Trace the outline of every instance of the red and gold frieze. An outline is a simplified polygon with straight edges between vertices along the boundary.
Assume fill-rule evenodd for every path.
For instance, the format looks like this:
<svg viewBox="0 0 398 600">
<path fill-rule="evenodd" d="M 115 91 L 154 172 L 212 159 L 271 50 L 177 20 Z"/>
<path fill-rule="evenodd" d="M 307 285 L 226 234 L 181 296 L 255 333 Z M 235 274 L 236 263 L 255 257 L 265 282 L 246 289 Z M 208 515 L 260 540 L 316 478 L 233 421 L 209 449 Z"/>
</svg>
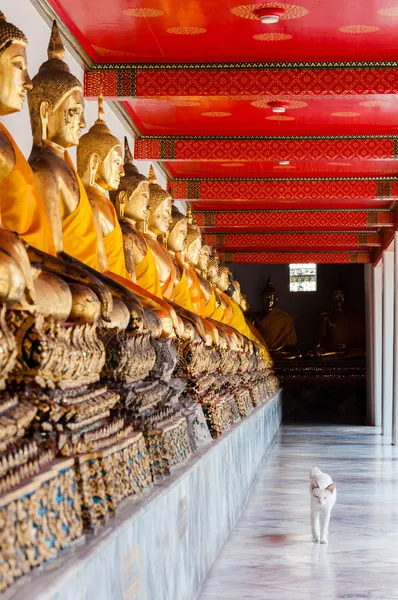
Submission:
<svg viewBox="0 0 398 600">
<path fill-rule="evenodd" d="M 241 249 L 265 250 L 266 249 L 304 249 L 308 250 L 313 248 L 322 249 L 357 249 L 363 247 L 377 247 L 381 245 L 382 241 L 381 234 L 374 232 L 308 232 L 288 231 L 286 232 L 271 232 L 265 233 L 261 232 L 227 233 L 205 233 L 205 240 L 208 245 L 214 246 L 218 249 L 226 248 L 230 251 Z"/>
<path fill-rule="evenodd" d="M 172 196 L 176 199 L 193 200 L 277 200 L 294 201 L 298 200 L 369 199 L 390 199 L 398 198 L 398 178 L 370 177 L 368 178 L 307 178 L 293 179 L 281 178 L 256 179 L 176 179 L 170 182 Z"/>
<path fill-rule="evenodd" d="M 288 252 L 242 252 L 220 253 L 221 260 L 226 263 L 239 264 L 280 264 L 303 263 L 330 264 L 365 264 L 373 262 L 370 252 L 298 252 L 290 251 Z"/>
<path fill-rule="evenodd" d="M 398 141 L 397 136 L 353 137 L 329 137 L 265 138 L 201 137 L 185 139 L 178 136 L 144 136 L 136 140 L 134 150 L 136 159 L 145 160 L 177 160 L 246 161 L 311 160 L 347 160 L 390 159 L 397 157 Z"/>
<path fill-rule="evenodd" d="M 329 230 L 340 229 L 366 229 L 370 227 L 393 227 L 395 223 L 394 214 L 389 210 L 296 210 L 282 210 L 275 210 L 209 211 L 195 211 L 195 216 L 197 223 L 200 227 L 205 227 L 208 232 L 210 228 L 225 229 L 236 229 L 240 228 L 253 229 L 285 230 L 290 229 L 297 230 L 304 229 L 309 230 L 316 229 L 320 230 L 325 229 Z"/>
<path fill-rule="evenodd" d="M 96 97 L 102 92 L 105 98 L 134 97 L 140 98 L 186 96 L 240 96 L 244 97 L 272 95 L 289 97 L 301 95 L 349 95 L 393 94 L 398 93 L 398 67 L 382 63 L 371 66 L 352 63 L 333 65 L 323 67 L 313 63 L 254 63 L 250 65 L 244 63 L 214 64 L 193 64 L 180 65 L 176 64 L 109 64 L 97 65 L 85 73 L 85 96 Z"/>
</svg>

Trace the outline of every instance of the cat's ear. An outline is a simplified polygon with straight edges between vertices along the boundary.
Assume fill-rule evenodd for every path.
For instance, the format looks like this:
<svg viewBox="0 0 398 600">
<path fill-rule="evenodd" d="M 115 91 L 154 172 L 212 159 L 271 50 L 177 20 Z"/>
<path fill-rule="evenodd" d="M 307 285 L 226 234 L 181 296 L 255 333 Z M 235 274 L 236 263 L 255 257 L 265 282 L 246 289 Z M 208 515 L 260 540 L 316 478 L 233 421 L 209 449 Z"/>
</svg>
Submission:
<svg viewBox="0 0 398 600">
<path fill-rule="evenodd" d="M 313 490 L 317 488 L 319 488 L 319 486 L 316 480 L 312 479 L 311 482 L 311 490 Z"/>
<path fill-rule="evenodd" d="M 336 487 L 335 483 L 333 483 L 329 485 L 326 489 L 329 490 L 332 494 L 335 491 Z"/>
</svg>

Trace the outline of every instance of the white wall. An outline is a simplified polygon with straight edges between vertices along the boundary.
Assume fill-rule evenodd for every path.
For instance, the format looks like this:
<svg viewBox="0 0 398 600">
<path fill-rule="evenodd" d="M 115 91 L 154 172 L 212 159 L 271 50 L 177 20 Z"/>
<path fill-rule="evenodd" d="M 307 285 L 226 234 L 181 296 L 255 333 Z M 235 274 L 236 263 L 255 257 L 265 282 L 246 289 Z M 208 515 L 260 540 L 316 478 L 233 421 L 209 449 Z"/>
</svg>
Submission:
<svg viewBox="0 0 398 600">
<path fill-rule="evenodd" d="M 29 45 L 27 51 L 29 73 L 32 78 L 37 72 L 40 66 L 47 58 L 47 49 L 50 33 L 50 28 L 30 2 L 30 0 L 0 0 L 0 9 L 5 15 L 7 20 L 21 29 L 28 38 Z M 22 112 L 2 118 L 2 121 L 16 141 L 24 155 L 28 157 L 31 151 L 32 139 L 27 102 L 24 107 Z M 105 102 L 105 120 L 114 135 L 120 139 L 123 144 L 124 135 L 128 137 L 131 150 L 133 151 L 134 141 L 129 130 L 127 132 L 123 124 L 109 106 Z M 76 61 L 67 49 L 65 59 L 71 71 L 79 80 L 83 82 L 83 68 Z M 92 125 L 97 117 L 97 103 L 93 101 L 86 101 L 85 116 L 88 128 Z M 144 174 L 148 174 L 150 161 L 136 161 L 137 168 Z M 158 183 L 164 188 L 166 184 L 165 174 L 154 164 L 158 179 Z M 76 154 L 75 149 L 71 149 L 70 153 L 74 162 Z M 68 48 L 67 42 L 64 47 Z"/>
</svg>

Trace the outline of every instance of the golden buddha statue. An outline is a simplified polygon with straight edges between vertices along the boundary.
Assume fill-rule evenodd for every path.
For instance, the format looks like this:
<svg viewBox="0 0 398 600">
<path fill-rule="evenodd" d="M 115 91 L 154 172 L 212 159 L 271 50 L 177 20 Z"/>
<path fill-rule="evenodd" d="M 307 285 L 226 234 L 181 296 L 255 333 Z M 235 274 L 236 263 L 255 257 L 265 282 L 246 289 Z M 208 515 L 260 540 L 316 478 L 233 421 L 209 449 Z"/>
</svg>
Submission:
<svg viewBox="0 0 398 600">
<path fill-rule="evenodd" d="M 117 216 L 122 228 L 125 259 L 126 268 L 131 278 L 141 287 L 156 296 L 162 299 L 162 292 L 154 256 L 143 233 L 147 232 L 148 209 L 149 203 L 149 183 L 147 177 L 140 173 L 135 165 L 128 145 L 127 138 L 125 138 L 124 170 L 125 174 L 121 180 L 117 190 L 110 190 L 109 195 L 115 207 Z"/>
<path fill-rule="evenodd" d="M 174 205 L 172 208 L 171 219 L 167 237 L 167 248 L 173 264 L 174 270 L 174 278 L 173 299 L 175 303 L 182 307 L 199 315 L 201 313 L 193 307 L 187 274 L 187 270 L 182 260 L 182 254 L 185 252 L 187 240 L 187 219 Z"/>
<path fill-rule="evenodd" d="M 205 343 L 209 343 L 209 337 L 204 330 L 202 321 L 199 316 L 192 312 L 192 305 L 185 272 L 179 255 L 186 247 L 186 231 L 187 225 L 186 218 L 174 208 L 172 217 L 172 196 L 156 182 L 156 175 L 152 165 L 148 177 L 149 185 L 148 224 L 145 235 L 149 248 L 154 256 L 163 298 L 171 302 L 185 324 L 187 320 L 191 323 L 199 336 Z M 185 336 L 193 332 L 192 327 L 185 328 Z M 163 244 L 158 240 L 163 238 Z"/>
<path fill-rule="evenodd" d="M 309 353 L 309 356 L 320 358 L 348 358 L 363 357 L 365 354 L 365 327 L 362 315 L 346 307 L 346 299 L 348 294 L 347 289 L 343 282 L 340 278 L 333 290 L 332 295 L 332 310 L 321 314 L 320 333 L 320 341 L 315 351 Z"/>
<path fill-rule="evenodd" d="M 128 270 L 126 264 L 123 232 L 114 205 L 108 197 L 108 192 L 116 193 L 125 174 L 123 166 L 122 151 L 120 141 L 112 135 L 104 120 L 103 101 L 101 96 L 98 100 L 98 119 L 88 132 L 81 137 L 77 150 L 77 170 L 85 188 L 93 210 L 99 232 L 99 246 L 103 246 L 104 252 L 100 262 L 101 271 L 107 274 L 135 294 L 146 308 L 155 310 L 162 323 L 162 332 L 165 338 L 174 335 L 173 322 L 178 332 L 179 325 L 175 311 L 160 298 L 152 296 L 150 292 L 135 283 L 136 279 L 134 269 Z M 121 189 L 121 198 L 126 198 Z"/>
<path fill-rule="evenodd" d="M 30 167 L 6 129 L 0 125 L 0 221 L 3 227 L 17 231 L 24 243 L 12 232 L 0 228 L 0 298 L 4 303 L 0 310 L 0 389 L 8 388 L 0 397 L 0 488 L 4 525 L 2 535 L 3 541 L 8 540 L 1 552 L 0 588 L 2 592 L 15 578 L 54 556 L 82 534 L 81 501 L 79 495 L 73 458 L 54 461 L 55 456 L 62 447 L 62 438 L 67 430 L 74 429 L 83 415 L 75 402 L 76 390 L 98 381 L 104 358 L 104 351 L 91 322 L 99 316 L 99 299 L 90 289 L 92 303 L 84 324 L 80 322 L 78 303 L 80 291 L 74 274 L 70 274 L 69 283 L 52 273 L 67 270 L 63 261 L 56 258 L 46 210 Z M 26 61 L 26 36 L 0 14 L 0 115 L 20 112 L 27 91 L 31 88 Z M 99 411 L 116 403 L 117 395 L 109 394 L 101 397 L 102 389 L 95 393 Z M 58 503 L 56 519 L 50 517 L 52 500 L 60 489 L 66 500 Z M 56 446 L 51 424 L 56 413 L 57 418 L 60 446 Z M 51 544 L 42 538 L 39 544 L 35 527 L 48 531 Z M 43 502 L 49 509 L 43 517 L 37 513 L 37 502 Z M 16 510 L 23 510 L 23 523 L 19 526 L 13 518 Z M 46 416 L 42 421 L 43 429 L 37 429 L 44 405 Z M 91 425 L 96 412 L 91 405 Z M 91 394 L 86 394 L 86 402 L 92 402 Z M 40 441 L 45 434 L 47 448 Z M 61 534 L 59 522 L 66 527 Z"/>
<path fill-rule="evenodd" d="M 250 312 L 250 307 L 248 299 L 246 294 L 241 290 L 241 300 L 240 305 L 242 312 L 246 315 L 248 315 Z"/>
<path fill-rule="evenodd" d="M 262 294 L 264 307 L 263 312 L 258 315 L 256 319 L 256 325 L 259 330 L 272 354 L 285 358 L 294 358 L 298 357 L 296 349 L 297 338 L 293 318 L 289 315 L 276 307 L 278 300 L 277 293 L 269 277 L 265 288 Z"/>
<path fill-rule="evenodd" d="M 28 96 L 33 138 L 33 146 L 30 161 L 47 207 L 57 252 L 75 269 L 96 276 L 106 288 L 111 298 L 108 322 L 97 322 L 98 333 L 106 351 L 106 361 L 102 372 L 105 386 L 117 390 L 116 400 L 122 416 L 119 435 L 128 437 L 132 430 L 123 421 L 132 417 L 126 398 L 130 398 L 132 386 L 150 375 L 157 364 L 158 355 L 153 343 L 165 330 L 165 323 L 168 318 L 167 334 L 174 333 L 169 316 L 160 320 L 156 313 L 143 307 L 137 296 L 136 291 L 144 297 L 147 307 L 159 309 L 160 302 L 133 283 L 124 267 L 124 259 L 121 230 L 112 203 L 105 197 L 105 190 L 114 188 L 122 171 L 121 144 L 109 132 L 103 122 L 102 116 L 85 139 L 79 158 L 83 176 L 91 194 L 92 206 L 88 198 L 86 190 L 69 157 L 66 149 L 79 143 L 80 131 L 85 125 L 83 91 L 82 85 L 70 72 L 64 61 L 64 50 L 56 23 L 54 23 L 49 44 L 47 60 L 33 79 L 34 86 Z M 157 476 L 168 474 L 171 463 L 183 460 L 190 453 L 185 419 L 166 405 L 165 412 L 152 410 L 157 402 L 150 393 L 133 396 L 138 404 L 146 400 L 145 409 L 141 410 L 139 422 L 144 435 L 156 434 L 163 458 L 159 461 L 151 454 L 151 467 Z M 167 439 L 180 434 L 178 445 L 170 446 Z M 110 255 L 112 266 L 118 273 L 109 270 L 107 251 Z M 89 140 L 97 142 L 100 134 L 101 144 L 94 147 Z M 126 307 L 130 315 L 126 320 Z M 86 156 L 89 163 L 84 167 Z M 147 386 L 154 388 L 153 381 Z M 147 421 L 148 411 L 152 413 Z"/>
<path fill-rule="evenodd" d="M 187 220 L 188 224 L 187 231 L 187 246 L 184 254 L 185 262 L 187 266 L 187 274 L 192 302 L 195 311 L 203 317 L 212 317 L 216 307 L 215 295 L 211 284 L 207 281 L 202 273 L 206 273 L 209 259 L 209 247 L 202 247 L 202 236 L 201 231 L 194 221 L 192 210 L 188 207 L 187 214 Z"/>
<path fill-rule="evenodd" d="M 171 219 L 172 203 L 171 195 L 160 186 L 157 182 L 155 171 L 151 165 L 148 178 L 149 186 L 148 221 L 145 237 L 155 259 L 162 296 L 168 300 L 174 300 L 174 288 L 175 270 L 165 247 L 158 240 L 158 236 L 165 239 L 169 231 Z"/>
<path fill-rule="evenodd" d="M 54 245 L 48 221 L 46 210 L 38 189 L 32 171 L 15 142 L 4 126 L 0 122 L 0 179 L 1 221 L 4 228 L 14 231 L 31 245 L 54 255 Z M 0 78 L 1 82 L 0 91 L 0 116 L 21 111 L 28 90 L 32 89 L 32 83 L 28 75 L 26 54 L 27 38 L 18 28 L 11 24 L 6 22 L 4 15 L 0 11 Z"/>
<path fill-rule="evenodd" d="M 216 309 L 216 296 L 213 287 L 206 277 L 211 253 L 210 247 L 206 245 L 202 245 L 199 253 L 197 262 L 194 268 L 198 276 L 199 281 L 205 301 L 205 317 L 212 317 Z"/>
</svg>

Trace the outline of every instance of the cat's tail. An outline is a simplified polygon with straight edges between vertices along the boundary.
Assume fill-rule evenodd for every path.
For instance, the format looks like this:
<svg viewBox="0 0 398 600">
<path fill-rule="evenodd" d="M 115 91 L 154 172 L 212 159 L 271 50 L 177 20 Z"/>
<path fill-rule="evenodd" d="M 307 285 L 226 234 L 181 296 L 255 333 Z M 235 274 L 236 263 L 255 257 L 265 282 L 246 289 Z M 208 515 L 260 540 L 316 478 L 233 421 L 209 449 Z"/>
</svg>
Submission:
<svg viewBox="0 0 398 600">
<path fill-rule="evenodd" d="M 322 473 L 319 468 L 315 467 L 310 471 L 309 475 L 309 479 L 315 479 Z"/>
</svg>

